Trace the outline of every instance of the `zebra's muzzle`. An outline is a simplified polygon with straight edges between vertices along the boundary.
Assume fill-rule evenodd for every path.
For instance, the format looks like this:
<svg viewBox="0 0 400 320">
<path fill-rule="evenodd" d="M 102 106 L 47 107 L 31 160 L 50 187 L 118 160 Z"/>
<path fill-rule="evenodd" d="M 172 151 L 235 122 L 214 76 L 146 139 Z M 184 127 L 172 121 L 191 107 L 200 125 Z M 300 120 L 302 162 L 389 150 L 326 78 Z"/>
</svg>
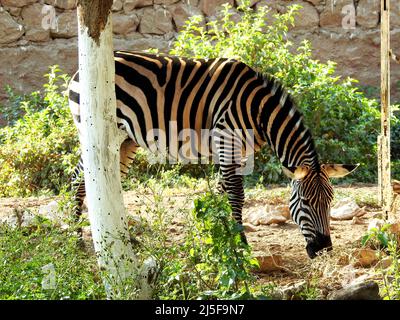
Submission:
<svg viewBox="0 0 400 320">
<path fill-rule="evenodd" d="M 314 259 L 321 250 L 326 249 L 328 251 L 332 250 L 332 244 L 330 235 L 324 235 L 320 233 L 317 233 L 316 237 L 307 243 L 306 250 L 308 254 L 311 259 Z"/>
</svg>

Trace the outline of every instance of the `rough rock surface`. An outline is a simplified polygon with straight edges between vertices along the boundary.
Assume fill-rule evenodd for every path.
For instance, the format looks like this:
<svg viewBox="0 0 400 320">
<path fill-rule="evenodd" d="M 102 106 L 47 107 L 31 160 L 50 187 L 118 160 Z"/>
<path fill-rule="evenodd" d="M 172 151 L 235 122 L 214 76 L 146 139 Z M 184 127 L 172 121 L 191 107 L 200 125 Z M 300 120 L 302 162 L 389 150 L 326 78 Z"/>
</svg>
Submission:
<svg viewBox="0 0 400 320">
<path fill-rule="evenodd" d="M 379 287 L 377 283 L 373 281 L 369 281 L 367 282 L 363 282 L 350 285 L 343 288 L 328 295 L 328 300 L 381 300 L 379 293 Z"/>
<path fill-rule="evenodd" d="M 18 91 L 25 93 L 40 89 L 44 81 L 43 74 L 47 72 L 49 64 L 59 64 L 64 72 L 71 74 L 76 70 L 77 63 L 76 0 L 0 0 L 0 83 L 10 85 Z M 379 87 L 380 78 L 376 76 L 380 71 L 380 26 L 378 1 L 358 0 L 298 0 L 289 2 L 301 4 L 303 8 L 296 20 L 296 26 L 290 29 L 287 37 L 297 45 L 305 38 L 312 43 L 314 58 L 325 62 L 329 60 L 337 62 L 337 74 L 343 78 L 350 76 L 360 80 L 360 85 Z M 181 30 L 186 19 L 193 14 L 201 14 L 206 22 L 215 18 L 217 8 L 226 2 L 236 6 L 240 1 L 228 0 L 115 0 L 112 9 L 114 16 L 114 43 L 119 49 L 138 50 L 157 48 L 162 52 L 168 52 L 177 31 Z M 391 8 L 392 46 L 394 53 L 400 52 L 400 6 L 393 0 Z M 251 0 L 251 6 L 256 9 L 266 5 L 272 9 L 268 15 L 268 21 L 273 21 L 272 13 L 285 12 L 289 1 L 277 0 Z M 392 68 L 392 91 L 393 99 L 400 99 L 400 90 L 395 86 L 400 74 L 400 68 Z M 342 23 L 348 13 L 345 7 L 352 8 L 356 23 L 354 29 L 344 29 Z M 48 19 L 50 12 L 58 20 L 57 27 L 47 28 L 42 27 L 43 19 Z M 13 64 L 15 69 L 10 70 L 9 62 L 14 57 L 18 57 L 16 61 L 25 61 L 26 65 Z M 0 103 L 4 102 L 5 95 L 4 86 L 0 86 Z M 63 43 L 63 39 L 68 39 L 68 47 Z"/>
<path fill-rule="evenodd" d="M 277 224 L 282 224 L 286 222 L 286 221 L 290 219 L 289 207 L 285 205 L 279 206 L 268 206 L 259 208 L 248 215 L 246 219 L 249 223 L 255 226 L 262 224 L 264 225 Z"/>
<path fill-rule="evenodd" d="M 37 0 L 1 0 L 0 2 L 2 6 L 11 7 L 23 7 L 29 4 L 31 4 L 39 1 Z"/>
<path fill-rule="evenodd" d="M 60 14 L 57 19 L 56 28 L 51 30 L 51 35 L 55 38 L 71 38 L 77 36 L 78 32 L 78 27 L 75 10 L 69 10 Z"/>
<path fill-rule="evenodd" d="M 354 199 L 350 198 L 345 198 L 340 201 L 333 207 L 332 207 L 330 215 L 333 220 L 350 220 L 354 218 L 355 217 L 359 217 L 365 214 L 366 214 L 366 212 L 364 208 L 360 208 L 357 204 Z"/>
<path fill-rule="evenodd" d="M 37 42 L 44 42 L 50 40 L 50 30 L 43 27 L 42 22 L 45 16 L 43 12 L 43 5 L 39 3 L 36 3 L 25 7 L 24 6 L 21 12 L 21 16 L 26 29 L 25 38 L 30 41 Z"/>
<path fill-rule="evenodd" d="M 380 1 L 360 0 L 359 0 L 357 8 L 357 24 L 358 24 L 363 27 L 370 28 L 376 27 L 378 25 L 380 17 Z"/>
<path fill-rule="evenodd" d="M 21 37 L 24 33 L 24 29 L 22 25 L 18 24 L 11 16 L 8 12 L 2 11 L 0 8 L 0 44 L 4 44 L 9 43 L 16 41 L 21 38 Z"/>
<path fill-rule="evenodd" d="M 268 255 L 262 254 L 255 254 L 255 258 L 259 261 L 260 268 L 254 271 L 266 273 L 269 272 L 278 271 L 282 269 L 283 265 L 283 259 L 281 255 L 277 254 Z"/>
<path fill-rule="evenodd" d="M 374 250 L 367 248 L 361 248 L 356 250 L 355 250 L 353 254 L 353 257 L 355 260 L 354 266 L 359 267 L 357 266 L 365 267 L 369 267 L 373 265 L 378 261 L 376 252 Z"/>
<path fill-rule="evenodd" d="M 166 9 L 160 8 L 155 9 L 151 7 L 143 8 L 143 16 L 140 23 L 139 30 L 141 33 L 152 34 L 157 34 L 161 35 L 165 33 L 173 31 L 172 16 L 170 12 Z"/>
<path fill-rule="evenodd" d="M 337 28 L 342 28 L 344 22 L 344 18 L 347 12 L 346 8 L 353 9 L 355 13 L 354 0 L 327 0 L 324 9 L 320 15 L 320 26 L 324 27 Z"/>
</svg>

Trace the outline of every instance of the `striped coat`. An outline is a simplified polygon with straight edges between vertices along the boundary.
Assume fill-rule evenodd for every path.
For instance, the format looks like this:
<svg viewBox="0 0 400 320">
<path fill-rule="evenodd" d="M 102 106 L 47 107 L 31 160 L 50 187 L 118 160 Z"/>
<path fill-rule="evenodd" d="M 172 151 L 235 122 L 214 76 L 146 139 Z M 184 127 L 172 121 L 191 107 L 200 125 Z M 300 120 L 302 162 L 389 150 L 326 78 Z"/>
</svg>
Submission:
<svg viewBox="0 0 400 320">
<path fill-rule="evenodd" d="M 118 126 L 127 131 L 129 138 L 121 145 L 121 173 L 126 174 L 138 147 L 166 155 L 167 161 L 199 161 L 203 158 L 210 158 L 219 163 L 222 176 L 221 187 L 227 193 L 236 220 L 242 224 L 242 209 L 244 201 L 243 180 L 243 163 L 263 146 L 268 144 L 282 163 L 285 173 L 299 181 L 308 175 L 307 185 L 317 193 L 315 199 L 323 198 L 324 205 L 313 203 L 312 208 L 325 208 L 315 212 L 309 212 L 310 217 L 307 223 L 296 218 L 296 212 L 291 212 L 306 238 L 308 245 L 317 239 L 319 233 L 329 238 L 323 246 L 330 242 L 329 232 L 329 218 L 327 214 L 333 194 L 328 177 L 331 170 L 347 174 L 354 169 L 337 166 L 320 166 L 310 131 L 305 126 L 301 113 L 297 110 L 294 101 L 278 80 L 268 75 L 262 75 L 240 61 L 223 58 L 204 60 L 126 51 L 115 51 L 115 85 Z M 76 125 L 80 128 L 79 95 L 79 76 L 77 72 L 72 79 L 69 89 L 69 97 L 71 109 Z M 76 169 L 74 183 L 77 189 L 77 199 L 80 208 L 85 194 L 83 180 L 78 178 L 82 170 L 82 162 Z M 307 188 L 294 185 L 292 196 L 295 200 L 301 199 L 301 192 Z M 296 205 L 297 215 L 305 210 Z M 319 219 L 311 219 L 313 214 L 318 215 Z M 321 245 L 315 245 L 317 252 Z M 242 236 L 245 242 L 244 232 Z"/>
</svg>

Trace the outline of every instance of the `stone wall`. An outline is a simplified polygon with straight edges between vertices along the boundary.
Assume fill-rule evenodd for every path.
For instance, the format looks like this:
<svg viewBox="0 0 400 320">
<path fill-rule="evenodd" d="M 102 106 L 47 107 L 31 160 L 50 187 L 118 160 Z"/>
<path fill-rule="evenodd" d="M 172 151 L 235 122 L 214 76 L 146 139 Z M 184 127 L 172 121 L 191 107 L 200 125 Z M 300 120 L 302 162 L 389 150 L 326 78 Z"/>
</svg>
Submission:
<svg viewBox="0 0 400 320">
<path fill-rule="evenodd" d="M 77 33 L 76 0 L 0 0 L 0 100 L 5 98 L 4 85 L 9 84 L 20 92 L 28 92 L 41 87 L 49 65 L 57 64 L 66 72 L 72 74 L 77 67 Z M 252 0 L 252 5 L 256 7 L 267 4 L 271 6 L 273 12 L 284 12 L 289 4 L 297 3 L 303 6 L 294 28 L 289 33 L 295 43 L 307 38 L 313 44 L 315 58 L 322 61 L 333 60 L 338 63 L 338 74 L 358 78 L 362 85 L 379 86 L 380 76 L 380 0 L 309 0 L 305 1 L 261 0 Z M 150 48 L 158 48 L 164 52 L 168 51 L 170 44 L 188 17 L 195 14 L 202 14 L 207 20 L 212 19 L 219 5 L 228 2 L 237 6 L 236 0 L 115 0 L 112 8 L 113 16 L 114 49 L 138 50 Z M 400 52 L 400 0 L 392 0 L 392 46 L 395 52 Z M 400 65 L 392 65 L 393 96 L 400 97 L 400 90 L 395 88 L 395 83 L 400 80 Z"/>
</svg>

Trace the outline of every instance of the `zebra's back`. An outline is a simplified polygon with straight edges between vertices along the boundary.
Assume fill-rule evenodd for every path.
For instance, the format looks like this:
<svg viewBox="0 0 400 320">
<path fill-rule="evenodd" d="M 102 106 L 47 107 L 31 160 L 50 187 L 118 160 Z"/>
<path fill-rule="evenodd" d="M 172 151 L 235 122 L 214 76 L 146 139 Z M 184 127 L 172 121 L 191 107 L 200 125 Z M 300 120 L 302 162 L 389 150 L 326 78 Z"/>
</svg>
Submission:
<svg viewBox="0 0 400 320">
<path fill-rule="evenodd" d="M 203 130 L 212 130 L 221 119 L 225 119 L 231 128 L 260 131 L 256 121 L 256 116 L 259 112 L 262 98 L 265 94 L 265 81 L 260 75 L 245 64 L 236 60 L 223 58 L 213 59 L 195 59 L 126 51 L 115 51 L 115 86 L 117 105 L 117 117 L 119 125 L 124 125 L 131 139 L 139 146 L 150 149 L 149 141 L 153 136 L 162 134 L 164 138 L 165 148 L 180 147 L 185 136 L 196 135 L 197 139 L 193 146 L 201 155 Z M 71 109 L 77 126 L 80 127 L 79 88 L 79 76 L 77 72 L 71 81 L 69 93 Z M 259 144 L 265 142 L 258 133 Z M 191 134 L 185 131 L 191 130 Z"/>
</svg>

